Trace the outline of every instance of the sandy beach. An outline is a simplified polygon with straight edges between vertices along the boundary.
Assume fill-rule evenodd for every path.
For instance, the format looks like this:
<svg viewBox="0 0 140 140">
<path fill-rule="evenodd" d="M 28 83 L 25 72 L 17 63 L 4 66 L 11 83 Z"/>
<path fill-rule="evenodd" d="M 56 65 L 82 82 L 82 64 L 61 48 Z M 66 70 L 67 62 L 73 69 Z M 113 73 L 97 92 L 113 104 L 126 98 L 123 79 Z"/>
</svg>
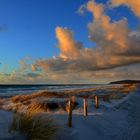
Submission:
<svg viewBox="0 0 140 140">
<path fill-rule="evenodd" d="M 88 89 L 65 91 L 67 95 L 61 96 L 61 93 L 57 94 L 53 92 L 51 97 L 48 91 L 42 93 L 36 93 L 28 95 L 22 95 L 4 99 L 5 98 L 1 99 L 0 124 L 0 140 L 9 140 L 20 139 L 24 139 L 18 135 L 12 134 L 7 131 L 12 120 L 13 112 L 23 112 L 25 113 L 29 111 L 35 111 L 41 114 L 42 116 L 47 114 L 48 115 L 55 120 L 56 123 L 60 128 L 57 138 L 57 140 L 84 140 L 86 139 L 91 140 L 94 138 L 98 140 L 124 140 L 122 139 L 129 140 L 138 140 L 140 136 L 138 132 L 140 128 L 140 114 L 139 110 L 140 104 L 139 102 L 140 98 L 140 89 L 139 85 L 132 84 L 127 85 L 123 85 L 107 87 L 103 87 L 99 89 Z M 68 114 L 66 109 L 62 108 L 62 105 L 66 104 L 70 96 L 74 97 L 75 106 L 72 112 L 72 126 L 70 129 L 67 124 L 68 120 Z M 94 95 L 97 95 L 98 90 L 103 92 L 104 89 L 104 94 L 99 93 L 99 108 L 96 108 L 94 99 Z M 88 116 L 84 117 L 83 114 L 83 100 L 86 96 Z M 110 95 L 108 100 L 103 100 L 103 95 L 109 95 Z M 114 96 L 114 91 L 117 96 Z M 119 93 L 121 89 L 122 93 Z M 48 92 L 49 94 L 45 93 Z"/>
<path fill-rule="evenodd" d="M 0 140 L 140 140 L 140 0 L 0 0 Z"/>
</svg>

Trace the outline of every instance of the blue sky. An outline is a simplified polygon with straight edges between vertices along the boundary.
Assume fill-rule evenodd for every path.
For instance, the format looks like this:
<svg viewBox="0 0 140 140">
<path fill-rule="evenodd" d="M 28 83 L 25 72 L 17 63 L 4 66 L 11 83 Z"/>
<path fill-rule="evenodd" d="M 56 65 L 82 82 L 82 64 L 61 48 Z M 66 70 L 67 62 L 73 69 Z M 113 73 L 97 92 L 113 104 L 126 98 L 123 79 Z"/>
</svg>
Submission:
<svg viewBox="0 0 140 140">
<path fill-rule="evenodd" d="M 73 0 L 68 1 L 64 0 L 57 1 L 47 0 L 41 0 L 43 1 L 37 0 L 2 0 L 0 3 L 0 26 L 6 26 L 7 30 L 0 33 L 0 59 L 2 64 L 7 64 L 11 67 L 16 66 L 19 60 L 26 56 L 29 56 L 33 58 L 44 57 L 51 57 L 54 55 L 58 54 L 58 50 L 56 46 L 57 42 L 56 43 L 55 30 L 56 26 L 68 27 L 74 30 L 76 39 L 83 40 L 87 43 L 87 36 L 86 23 L 90 20 L 90 16 L 88 17 L 82 17 L 77 14 L 77 10 L 82 3 L 85 3 L 82 0 L 77 2 Z"/>
<path fill-rule="evenodd" d="M 6 70 L 9 74 L 13 70 L 17 68 L 20 60 L 29 55 L 32 59 L 45 58 L 53 58 L 51 57 L 59 55 L 59 50 L 57 47 L 57 41 L 55 33 L 55 29 L 57 26 L 66 27 L 74 31 L 74 36 L 75 40 L 82 41 L 85 47 L 91 47 L 96 45 L 88 40 L 88 33 L 87 24 L 92 21 L 92 13 L 87 12 L 83 15 L 78 14 L 78 8 L 82 5 L 89 1 L 87 0 L 0 0 L 0 27 L 6 28 L 0 32 L 0 63 L 1 61 L 0 69 L 2 73 L 4 65 L 7 65 L 8 69 Z M 130 29 L 135 30 L 138 26 L 140 22 L 139 18 L 135 16 L 133 12 L 128 8 L 124 6 L 119 6 L 121 7 L 106 9 L 107 16 L 108 14 L 112 21 L 119 20 L 125 16 L 128 20 L 128 24 Z M 101 2 L 106 3 L 102 0 L 98 0 L 95 2 Z"/>
</svg>

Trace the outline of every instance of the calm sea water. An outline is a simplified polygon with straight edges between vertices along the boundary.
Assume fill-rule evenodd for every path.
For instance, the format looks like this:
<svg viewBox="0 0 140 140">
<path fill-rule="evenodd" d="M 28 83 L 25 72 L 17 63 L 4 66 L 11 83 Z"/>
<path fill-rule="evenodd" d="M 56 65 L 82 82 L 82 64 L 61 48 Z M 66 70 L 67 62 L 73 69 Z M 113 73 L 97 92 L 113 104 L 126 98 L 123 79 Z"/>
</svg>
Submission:
<svg viewBox="0 0 140 140">
<path fill-rule="evenodd" d="M 28 94 L 42 91 L 47 90 L 56 91 L 60 90 L 73 89 L 89 88 L 95 87 L 98 86 L 102 86 L 100 85 L 0 85 L 0 97 L 6 97 L 13 96 L 19 94 Z"/>
</svg>

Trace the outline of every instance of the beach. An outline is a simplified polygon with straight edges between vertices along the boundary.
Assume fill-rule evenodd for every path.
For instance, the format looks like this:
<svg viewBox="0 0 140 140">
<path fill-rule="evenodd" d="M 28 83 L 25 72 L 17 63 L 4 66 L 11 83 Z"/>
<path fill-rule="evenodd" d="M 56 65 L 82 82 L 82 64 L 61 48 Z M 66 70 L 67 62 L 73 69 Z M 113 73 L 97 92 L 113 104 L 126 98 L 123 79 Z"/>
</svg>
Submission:
<svg viewBox="0 0 140 140">
<path fill-rule="evenodd" d="M 42 116 L 47 114 L 50 117 L 54 119 L 56 123 L 60 128 L 57 138 L 59 140 L 84 140 L 86 139 L 91 140 L 94 138 L 98 140 L 112 140 L 110 139 L 121 140 L 125 139 L 128 140 L 138 140 L 139 136 L 140 122 L 139 117 L 140 119 L 139 106 L 140 108 L 139 98 L 140 88 L 138 84 L 124 84 L 120 85 L 112 85 L 93 88 L 76 89 L 72 89 L 62 90 L 58 92 L 50 91 L 43 91 L 26 95 L 17 95 L 12 97 L 6 98 L 1 98 L 0 103 L 1 107 L 0 116 L 0 121 L 1 125 L 0 130 L 0 136 L 1 140 L 7 139 L 11 140 L 18 137 L 17 135 L 8 133 L 8 127 L 11 121 L 12 121 L 12 117 L 15 112 L 20 112 L 25 113 L 29 111 L 38 113 L 42 115 Z M 70 98 L 72 98 L 74 104 L 72 112 L 72 127 L 68 127 L 68 114 L 67 105 Z M 83 116 L 83 99 L 86 99 L 87 107 L 87 116 Z M 99 95 L 99 108 L 96 108 L 95 95 Z"/>
</svg>

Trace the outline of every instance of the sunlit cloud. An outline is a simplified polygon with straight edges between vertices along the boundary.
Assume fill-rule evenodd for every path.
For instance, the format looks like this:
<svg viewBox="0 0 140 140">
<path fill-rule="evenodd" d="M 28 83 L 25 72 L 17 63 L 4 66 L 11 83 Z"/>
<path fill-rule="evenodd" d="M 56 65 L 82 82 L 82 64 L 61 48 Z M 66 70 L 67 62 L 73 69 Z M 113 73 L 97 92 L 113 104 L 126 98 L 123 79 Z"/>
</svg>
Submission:
<svg viewBox="0 0 140 140">
<path fill-rule="evenodd" d="M 140 17 L 140 1 L 138 0 L 110 0 L 110 2 L 112 6 L 113 7 L 117 7 L 121 5 L 124 5 L 128 7 L 133 11 L 136 16 Z"/>
<path fill-rule="evenodd" d="M 72 31 L 68 29 L 59 27 L 56 28 L 56 36 L 58 40 L 58 46 L 60 50 L 60 55 L 56 57 L 51 59 L 41 60 L 37 60 L 36 62 L 36 66 L 40 67 L 45 70 L 48 71 L 59 71 L 76 72 L 83 71 L 93 71 L 106 69 L 110 69 L 122 66 L 126 66 L 132 64 L 139 63 L 140 61 L 140 46 L 139 48 L 140 41 L 139 34 L 139 30 L 135 31 L 131 31 L 128 27 L 127 19 L 125 18 L 118 21 L 111 22 L 110 17 L 105 14 L 104 9 L 104 5 L 102 4 L 98 4 L 93 1 L 89 1 L 86 5 L 86 10 L 93 14 L 93 21 L 90 23 L 88 23 L 88 27 L 90 39 L 90 41 L 95 42 L 97 44 L 96 48 L 87 48 L 82 45 L 82 43 L 78 43 L 78 42 L 74 40 L 74 36 Z"/>
<path fill-rule="evenodd" d="M 60 27 L 56 27 L 55 31 L 58 42 L 57 46 L 60 51 L 59 55 L 49 59 L 38 59 L 33 62 L 29 57 L 25 59 L 20 61 L 20 65 L 19 69 L 15 70 L 9 75 L 0 75 L 0 78 L 5 77 L 10 81 L 14 81 L 22 83 L 69 83 L 82 83 L 105 82 L 117 79 L 127 79 L 128 77 L 131 79 L 136 79 L 140 77 L 139 71 L 140 67 L 140 29 L 134 30 L 129 29 L 128 24 L 127 18 L 123 18 L 117 21 L 111 21 L 110 17 L 105 13 L 105 7 L 106 5 L 98 3 L 94 1 L 90 1 L 83 5 L 82 5 L 78 11 L 84 15 L 85 11 L 91 13 L 93 18 L 91 22 L 87 24 L 89 35 L 89 41 L 96 43 L 96 47 L 88 48 L 74 38 L 74 32 L 67 28 Z M 112 0 L 110 5 L 106 6 L 112 7 L 122 5 L 127 5 L 136 15 L 136 16 L 140 17 L 137 5 L 139 5 L 139 0 L 134 2 L 127 0 Z"/>
</svg>

